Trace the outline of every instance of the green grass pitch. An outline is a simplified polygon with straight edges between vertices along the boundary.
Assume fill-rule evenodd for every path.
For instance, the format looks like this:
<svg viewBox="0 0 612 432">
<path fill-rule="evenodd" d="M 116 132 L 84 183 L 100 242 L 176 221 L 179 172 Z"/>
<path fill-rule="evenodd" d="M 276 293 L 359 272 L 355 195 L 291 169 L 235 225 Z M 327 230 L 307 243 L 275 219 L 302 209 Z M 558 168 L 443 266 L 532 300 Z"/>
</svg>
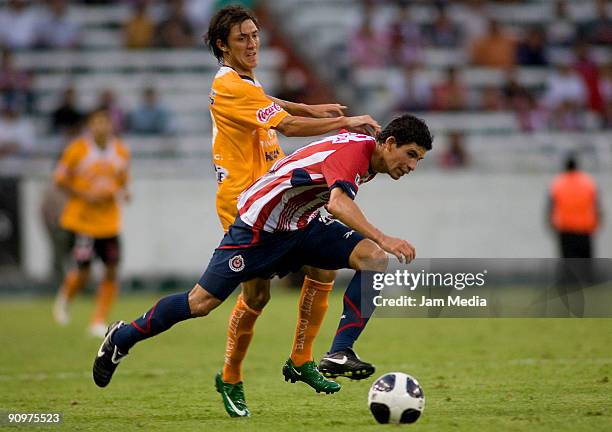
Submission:
<svg viewBox="0 0 612 432">
<path fill-rule="evenodd" d="M 273 288 L 273 298 L 259 320 L 244 371 L 247 400 L 254 416 L 249 419 L 229 419 L 213 386 L 214 375 L 222 363 L 227 319 L 234 297 L 209 316 L 179 324 L 166 333 L 137 345 L 119 368 L 107 389 L 96 388 L 91 378 L 91 363 L 100 342 L 85 335 L 85 328 L 92 304 L 89 298 L 80 298 L 73 307 L 73 320 L 67 328 L 57 327 L 50 318 L 51 300 L 2 299 L 0 306 L 0 412 L 63 412 L 62 425 L 38 427 L 34 430 L 107 431 L 231 431 L 254 430 L 293 431 L 297 430 L 380 431 L 365 403 L 372 379 L 361 382 L 342 381 L 343 389 L 336 395 L 318 395 L 303 383 L 285 384 L 280 370 L 290 351 L 294 331 L 298 293 Z M 356 347 L 361 356 L 377 364 L 377 375 L 398 370 L 417 376 L 424 389 L 427 405 L 419 422 L 403 428 L 424 431 L 522 431 L 612 431 L 612 319 L 373 319 Z M 146 310 L 156 298 L 149 296 L 123 296 L 113 311 L 113 318 L 132 319 Z M 314 349 L 318 357 L 329 346 L 340 311 L 340 295 L 335 293 L 330 300 L 330 309 Z M 10 430 L 28 430 L 23 425 Z"/>
</svg>

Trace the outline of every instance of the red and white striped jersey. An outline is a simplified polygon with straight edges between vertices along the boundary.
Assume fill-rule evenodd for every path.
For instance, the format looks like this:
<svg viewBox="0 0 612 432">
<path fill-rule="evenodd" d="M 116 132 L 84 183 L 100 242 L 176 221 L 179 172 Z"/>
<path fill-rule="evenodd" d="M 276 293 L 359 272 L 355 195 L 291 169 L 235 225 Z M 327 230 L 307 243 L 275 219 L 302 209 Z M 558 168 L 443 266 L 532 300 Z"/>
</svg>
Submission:
<svg viewBox="0 0 612 432">
<path fill-rule="evenodd" d="M 376 146 L 375 139 L 371 136 L 341 131 L 338 135 L 330 136 L 301 148 L 292 154 L 276 162 L 269 171 L 242 193 L 239 197 L 237 206 L 240 217 L 243 222 L 257 230 L 269 232 L 297 230 L 303 228 L 317 215 L 319 210 L 328 202 L 331 189 L 339 186 L 353 200 L 360 184 L 374 177 L 368 171 L 371 156 Z"/>
</svg>

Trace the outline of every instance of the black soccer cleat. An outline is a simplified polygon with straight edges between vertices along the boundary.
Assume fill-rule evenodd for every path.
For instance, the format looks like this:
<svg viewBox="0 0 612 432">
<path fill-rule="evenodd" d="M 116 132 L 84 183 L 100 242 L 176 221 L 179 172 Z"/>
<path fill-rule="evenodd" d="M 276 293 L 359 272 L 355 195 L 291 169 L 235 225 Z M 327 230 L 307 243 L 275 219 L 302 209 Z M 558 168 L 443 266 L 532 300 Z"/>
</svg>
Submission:
<svg viewBox="0 0 612 432">
<path fill-rule="evenodd" d="M 118 347 L 111 342 L 112 336 L 117 329 L 126 324 L 122 321 L 117 321 L 109 325 L 105 337 L 98 351 L 93 364 L 93 379 L 97 386 L 102 387 L 106 387 L 109 383 L 115 370 L 120 362 L 127 354 L 123 354 L 119 352 Z"/>
<path fill-rule="evenodd" d="M 375 372 L 375 368 L 372 364 L 362 361 L 351 348 L 333 353 L 329 353 L 319 362 L 319 371 L 326 377 L 331 378 L 344 377 L 355 380 L 361 380 L 369 377 Z"/>
</svg>

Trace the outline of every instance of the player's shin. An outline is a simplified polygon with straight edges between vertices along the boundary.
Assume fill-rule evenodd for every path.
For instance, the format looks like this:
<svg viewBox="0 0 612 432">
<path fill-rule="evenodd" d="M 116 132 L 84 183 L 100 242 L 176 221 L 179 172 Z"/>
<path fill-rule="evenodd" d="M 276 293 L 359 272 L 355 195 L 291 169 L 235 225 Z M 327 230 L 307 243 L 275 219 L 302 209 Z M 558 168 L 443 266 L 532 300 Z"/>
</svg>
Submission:
<svg viewBox="0 0 612 432">
<path fill-rule="evenodd" d="M 222 379 L 224 383 L 235 384 L 242 381 L 242 364 L 253 336 L 255 323 L 261 312 L 250 308 L 245 302 L 242 294 L 240 294 L 230 316 L 229 320 L 224 365 L 222 373 Z"/>
<path fill-rule="evenodd" d="M 352 347 L 354 343 L 360 336 L 373 312 L 374 307 L 372 302 L 362 297 L 362 286 L 371 288 L 374 272 L 368 271 L 357 271 L 348 286 L 343 297 L 343 312 L 334 338 L 329 353 L 339 352 Z M 367 288 L 365 291 L 369 294 L 372 290 Z"/>
<path fill-rule="evenodd" d="M 72 300 L 77 293 L 82 290 L 85 285 L 86 285 L 89 273 L 86 269 L 74 269 L 69 272 L 66 276 L 60 290 L 61 295 L 69 301 Z"/>
<path fill-rule="evenodd" d="M 321 282 L 311 279 L 306 276 L 303 284 L 298 306 L 298 320 L 296 326 L 296 331 L 291 356 L 291 360 L 295 366 L 300 366 L 307 362 L 312 360 L 312 349 L 313 343 L 318 333 L 328 307 L 328 298 L 333 286 L 333 282 L 327 283 Z"/>
<path fill-rule="evenodd" d="M 119 285 L 117 281 L 113 279 L 103 279 L 98 288 L 96 298 L 94 311 L 91 322 L 92 326 L 105 323 L 111 308 L 116 298 L 119 289 Z"/>
<path fill-rule="evenodd" d="M 183 321 L 192 317 L 189 305 L 189 291 L 182 293 L 168 296 L 161 299 L 147 312 L 127 325 L 122 326 L 113 334 L 112 343 L 116 345 L 122 354 L 126 354 L 133 345 L 140 341 L 156 335 L 165 331 L 177 323 Z"/>
</svg>

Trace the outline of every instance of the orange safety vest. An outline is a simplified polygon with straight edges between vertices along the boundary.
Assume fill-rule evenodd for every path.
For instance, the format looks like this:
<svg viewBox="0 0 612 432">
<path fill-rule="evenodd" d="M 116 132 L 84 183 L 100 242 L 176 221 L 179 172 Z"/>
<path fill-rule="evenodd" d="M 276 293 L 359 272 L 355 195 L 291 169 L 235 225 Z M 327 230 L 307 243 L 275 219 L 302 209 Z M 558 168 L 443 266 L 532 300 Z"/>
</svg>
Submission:
<svg viewBox="0 0 612 432">
<path fill-rule="evenodd" d="M 552 201 L 552 221 L 553 225 L 558 231 L 585 234 L 590 234 L 596 229 L 598 224 L 597 208 L 597 194 L 595 182 L 591 176 L 585 173 L 577 171 L 571 171 L 560 174 L 554 179 L 550 190 Z"/>
</svg>

